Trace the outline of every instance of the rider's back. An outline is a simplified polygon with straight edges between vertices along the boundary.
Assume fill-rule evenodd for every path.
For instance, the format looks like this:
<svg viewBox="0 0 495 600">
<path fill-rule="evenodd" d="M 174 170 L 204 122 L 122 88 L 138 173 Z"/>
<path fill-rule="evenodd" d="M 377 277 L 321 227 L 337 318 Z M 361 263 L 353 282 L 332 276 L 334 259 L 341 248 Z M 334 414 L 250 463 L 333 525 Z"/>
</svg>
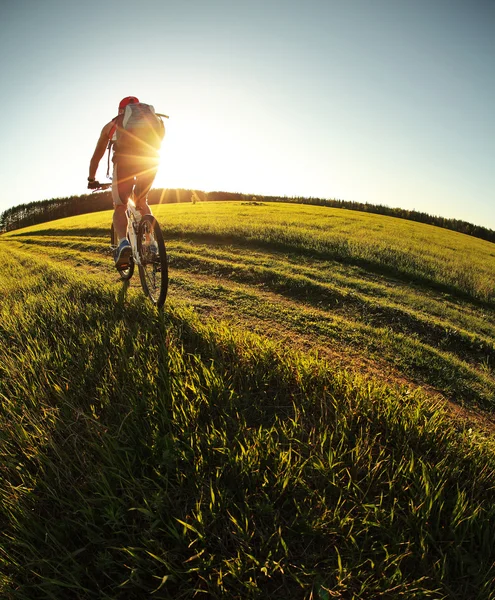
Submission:
<svg viewBox="0 0 495 600">
<path fill-rule="evenodd" d="M 155 113 L 153 106 L 143 103 L 131 103 L 126 106 L 122 114 L 114 119 L 115 125 L 110 133 L 114 152 L 114 161 L 127 160 L 157 159 L 165 131 L 162 120 Z"/>
</svg>

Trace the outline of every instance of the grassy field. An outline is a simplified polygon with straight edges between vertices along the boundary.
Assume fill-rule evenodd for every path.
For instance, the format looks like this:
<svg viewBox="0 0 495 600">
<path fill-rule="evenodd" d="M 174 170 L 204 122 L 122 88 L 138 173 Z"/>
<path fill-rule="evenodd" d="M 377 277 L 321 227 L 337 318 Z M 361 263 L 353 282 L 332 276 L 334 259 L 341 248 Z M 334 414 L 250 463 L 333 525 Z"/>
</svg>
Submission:
<svg viewBox="0 0 495 600">
<path fill-rule="evenodd" d="M 294 598 L 324 600 L 335 598 L 495 599 L 495 418 L 495 245 L 457 233 L 389 217 L 323 207 L 233 202 L 165 205 L 153 209 L 164 230 L 170 261 L 170 288 L 165 310 L 158 312 L 143 296 L 137 275 L 127 287 L 118 279 L 109 254 L 109 212 L 65 219 L 0 236 L 0 596 L 14 599 L 61 598 Z"/>
</svg>

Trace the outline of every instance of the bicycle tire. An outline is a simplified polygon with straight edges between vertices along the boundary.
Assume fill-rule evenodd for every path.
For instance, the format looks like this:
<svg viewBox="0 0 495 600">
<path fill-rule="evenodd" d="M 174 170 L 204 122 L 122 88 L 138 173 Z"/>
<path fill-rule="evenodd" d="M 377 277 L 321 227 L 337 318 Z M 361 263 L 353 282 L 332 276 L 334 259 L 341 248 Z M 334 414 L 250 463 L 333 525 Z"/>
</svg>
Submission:
<svg viewBox="0 0 495 600">
<path fill-rule="evenodd" d="M 168 260 L 162 232 L 158 223 L 152 215 L 144 215 L 139 224 L 138 231 L 137 248 L 141 263 L 138 267 L 142 287 L 144 292 L 158 308 L 162 307 L 166 299 L 168 288 Z M 153 238 L 156 245 L 157 253 L 151 252 L 150 247 L 151 238 Z"/>
<path fill-rule="evenodd" d="M 124 268 L 116 268 L 121 278 L 126 281 L 131 279 L 133 275 L 135 266 L 134 261 L 131 254 L 130 262 L 128 266 Z M 110 233 L 111 241 L 111 245 L 112 251 L 116 249 L 118 245 L 118 241 L 117 236 L 115 232 L 113 222 L 111 228 L 111 235 Z"/>
</svg>

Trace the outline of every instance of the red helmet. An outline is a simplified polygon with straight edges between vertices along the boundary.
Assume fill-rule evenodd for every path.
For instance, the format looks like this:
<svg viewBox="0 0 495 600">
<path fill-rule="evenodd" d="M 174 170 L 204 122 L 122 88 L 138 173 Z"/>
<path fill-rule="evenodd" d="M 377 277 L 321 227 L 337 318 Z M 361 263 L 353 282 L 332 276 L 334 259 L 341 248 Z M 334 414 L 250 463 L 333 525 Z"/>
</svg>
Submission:
<svg viewBox="0 0 495 600">
<path fill-rule="evenodd" d="M 131 96 L 129 96 L 122 99 L 119 104 L 119 112 L 124 110 L 125 107 L 129 104 L 139 103 L 139 101 L 137 97 Z"/>
</svg>

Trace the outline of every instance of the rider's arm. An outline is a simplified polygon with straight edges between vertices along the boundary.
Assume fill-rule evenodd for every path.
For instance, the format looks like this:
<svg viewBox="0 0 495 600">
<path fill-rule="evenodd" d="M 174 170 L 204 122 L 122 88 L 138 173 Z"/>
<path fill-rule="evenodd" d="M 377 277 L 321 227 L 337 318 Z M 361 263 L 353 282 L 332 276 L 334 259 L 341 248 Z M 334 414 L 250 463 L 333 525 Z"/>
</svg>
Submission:
<svg viewBox="0 0 495 600">
<path fill-rule="evenodd" d="M 107 146 L 109 138 L 110 131 L 113 125 L 113 121 L 104 126 L 102 130 L 94 152 L 90 162 L 89 173 L 89 179 L 93 179 L 95 178 L 99 163 L 101 159 L 105 153 Z"/>
</svg>

